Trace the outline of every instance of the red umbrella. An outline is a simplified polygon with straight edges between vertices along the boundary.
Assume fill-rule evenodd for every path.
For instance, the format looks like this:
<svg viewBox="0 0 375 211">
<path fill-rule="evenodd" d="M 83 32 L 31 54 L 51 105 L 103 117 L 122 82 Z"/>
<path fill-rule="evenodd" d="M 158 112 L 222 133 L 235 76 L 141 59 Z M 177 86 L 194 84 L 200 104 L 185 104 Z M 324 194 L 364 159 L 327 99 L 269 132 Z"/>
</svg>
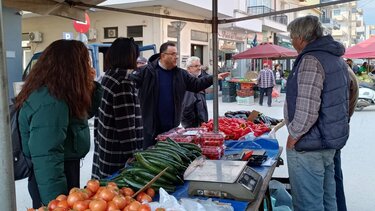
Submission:
<svg viewBox="0 0 375 211">
<path fill-rule="evenodd" d="M 295 57 L 299 54 L 294 50 L 293 50 L 270 43 L 262 43 L 257 46 L 240 53 L 233 56 L 234 59 L 263 59 L 261 58 L 277 59 Z"/>
<path fill-rule="evenodd" d="M 348 47 L 344 56 L 346 58 L 365 58 L 369 59 L 371 58 L 375 58 L 375 36 L 374 36 L 370 38 L 353 46 L 349 48 Z"/>
</svg>

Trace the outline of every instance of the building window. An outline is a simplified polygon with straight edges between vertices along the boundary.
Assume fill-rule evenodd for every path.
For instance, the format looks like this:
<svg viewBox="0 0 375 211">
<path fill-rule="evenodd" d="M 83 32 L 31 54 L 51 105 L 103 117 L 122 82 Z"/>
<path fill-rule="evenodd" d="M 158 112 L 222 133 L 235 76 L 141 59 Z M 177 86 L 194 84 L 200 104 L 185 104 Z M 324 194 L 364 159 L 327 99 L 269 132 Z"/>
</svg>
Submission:
<svg viewBox="0 0 375 211">
<path fill-rule="evenodd" d="M 167 36 L 173 38 L 177 38 L 177 29 L 171 25 L 168 25 L 168 27 Z"/>
<path fill-rule="evenodd" d="M 191 40 L 206 42 L 208 42 L 208 33 L 200 31 L 192 30 L 191 31 Z"/>
<path fill-rule="evenodd" d="M 118 27 L 105 27 L 104 30 L 104 38 L 107 39 L 117 38 L 118 36 Z"/>
<path fill-rule="evenodd" d="M 248 0 L 247 2 L 248 6 L 247 4 L 248 7 L 255 6 L 265 6 L 269 8 L 272 8 L 272 0 Z"/>
<path fill-rule="evenodd" d="M 143 26 L 141 25 L 137 26 L 128 26 L 127 29 L 127 37 L 143 37 Z"/>
<path fill-rule="evenodd" d="M 337 9 L 335 10 L 333 10 L 334 17 L 335 16 L 337 16 L 341 14 L 341 10 Z"/>
</svg>

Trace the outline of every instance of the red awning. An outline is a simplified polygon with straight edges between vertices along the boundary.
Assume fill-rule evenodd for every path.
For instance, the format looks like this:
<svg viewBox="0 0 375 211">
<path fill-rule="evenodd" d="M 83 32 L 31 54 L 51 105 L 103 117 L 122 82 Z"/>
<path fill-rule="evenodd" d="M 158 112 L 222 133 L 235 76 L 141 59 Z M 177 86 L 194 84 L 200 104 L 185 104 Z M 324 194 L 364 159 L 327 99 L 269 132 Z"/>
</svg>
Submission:
<svg viewBox="0 0 375 211">
<path fill-rule="evenodd" d="M 262 43 L 257 46 L 240 53 L 233 56 L 234 59 L 260 59 L 264 58 L 273 59 L 290 58 L 295 57 L 299 54 L 294 50 L 293 50 L 283 47 L 269 43 Z"/>
<path fill-rule="evenodd" d="M 375 58 L 375 36 L 372 37 L 351 47 L 346 49 L 346 52 L 344 56 L 346 58 L 361 58 L 366 59 Z"/>
</svg>

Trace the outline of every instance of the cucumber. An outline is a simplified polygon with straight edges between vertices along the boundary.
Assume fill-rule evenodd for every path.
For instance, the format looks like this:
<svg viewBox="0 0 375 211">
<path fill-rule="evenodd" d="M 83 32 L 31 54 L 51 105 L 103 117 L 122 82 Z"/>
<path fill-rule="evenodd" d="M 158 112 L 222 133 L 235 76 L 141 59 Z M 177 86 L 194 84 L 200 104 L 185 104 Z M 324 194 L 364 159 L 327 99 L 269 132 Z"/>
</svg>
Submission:
<svg viewBox="0 0 375 211">
<path fill-rule="evenodd" d="M 123 181 L 127 183 L 128 185 L 132 187 L 136 190 L 138 190 L 142 188 L 146 183 L 144 184 L 140 183 L 130 176 L 128 175 L 124 177 L 123 176 Z"/>
<path fill-rule="evenodd" d="M 164 162 L 169 164 L 171 165 L 179 171 L 183 171 L 186 170 L 187 166 L 185 166 L 173 160 L 158 157 L 154 155 L 146 154 L 141 154 L 147 159 L 153 159 L 159 162 L 164 163 Z"/>
<path fill-rule="evenodd" d="M 192 143 L 181 143 L 183 142 L 177 144 L 181 145 L 180 146 L 189 150 L 195 150 L 199 152 L 202 152 L 201 148 L 197 145 Z"/>
<path fill-rule="evenodd" d="M 151 171 L 153 173 L 158 174 L 164 169 L 161 169 L 153 165 L 148 161 L 139 153 L 135 153 L 134 155 L 138 162 L 139 161 L 143 166 L 143 167 Z M 162 176 L 162 177 L 172 181 L 175 184 L 183 184 L 183 180 L 179 177 L 176 175 L 171 174 L 168 172 L 164 172 L 164 173 Z"/>
<path fill-rule="evenodd" d="M 157 168 L 165 169 L 167 167 L 169 168 L 165 171 L 168 172 L 173 175 L 178 174 L 179 174 L 179 172 L 175 167 L 168 163 L 164 162 L 160 162 L 152 158 L 148 157 L 144 157 L 145 159 L 153 165 L 159 167 Z"/>
<path fill-rule="evenodd" d="M 166 142 L 170 143 L 170 144 L 175 146 L 175 147 L 179 148 L 180 146 L 177 142 L 172 139 L 168 137 L 166 138 Z"/>
<path fill-rule="evenodd" d="M 174 147 L 163 144 L 164 145 L 158 145 L 157 143 L 156 148 L 157 149 L 166 149 L 172 151 L 170 152 L 175 152 L 184 162 L 185 163 L 189 163 L 187 164 L 191 163 L 191 159 L 182 151 L 181 150 Z"/>
<path fill-rule="evenodd" d="M 168 156 L 173 157 L 173 159 L 180 163 L 182 162 L 182 160 L 180 156 L 175 152 L 172 150 L 165 148 L 155 148 L 153 149 L 152 150 L 152 151 L 160 153 L 162 153 Z"/>
</svg>

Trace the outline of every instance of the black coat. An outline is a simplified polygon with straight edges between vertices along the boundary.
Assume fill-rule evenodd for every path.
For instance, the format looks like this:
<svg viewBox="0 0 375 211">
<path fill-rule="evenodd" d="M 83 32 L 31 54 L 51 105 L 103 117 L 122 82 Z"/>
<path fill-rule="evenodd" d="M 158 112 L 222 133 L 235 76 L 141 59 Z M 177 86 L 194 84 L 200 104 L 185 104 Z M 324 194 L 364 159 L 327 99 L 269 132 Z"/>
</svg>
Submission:
<svg viewBox="0 0 375 211">
<path fill-rule="evenodd" d="M 159 61 L 158 59 L 153 62 L 133 72 L 131 76 L 132 80 L 136 82 L 137 87 L 139 90 L 139 96 L 141 107 L 144 126 L 144 138 L 143 147 L 145 148 L 155 144 L 155 137 L 160 133 L 165 131 L 158 131 L 158 113 L 159 85 L 158 73 L 156 70 Z M 185 91 L 198 92 L 207 88 L 212 85 L 213 81 L 212 76 L 207 76 L 200 78 L 196 78 L 192 76 L 185 70 L 177 67 L 170 71 L 173 71 L 173 90 L 175 107 L 174 122 L 173 127 L 179 126 L 182 112 L 182 103 L 185 95 Z"/>
</svg>

